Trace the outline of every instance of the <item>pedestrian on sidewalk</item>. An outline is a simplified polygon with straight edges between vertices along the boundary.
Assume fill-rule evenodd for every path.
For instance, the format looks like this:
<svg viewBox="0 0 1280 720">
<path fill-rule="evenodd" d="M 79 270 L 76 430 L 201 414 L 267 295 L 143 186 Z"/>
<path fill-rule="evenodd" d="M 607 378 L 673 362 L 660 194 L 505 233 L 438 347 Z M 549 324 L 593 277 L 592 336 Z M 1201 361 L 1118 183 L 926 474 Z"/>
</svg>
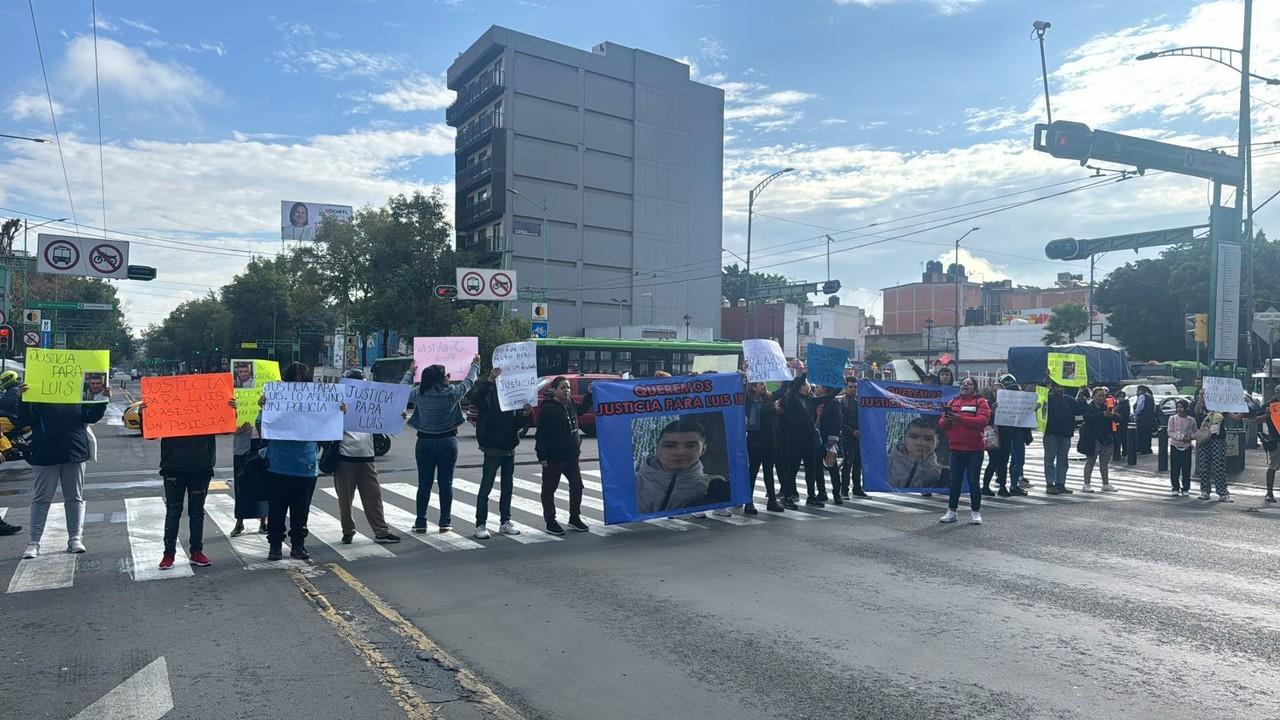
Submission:
<svg viewBox="0 0 1280 720">
<path fill-rule="evenodd" d="M 208 567 L 213 564 L 203 552 L 203 530 L 205 515 L 204 508 L 209 486 L 216 466 L 216 434 L 160 438 L 160 473 L 162 477 L 166 512 L 163 531 L 163 549 L 159 570 L 171 570 L 175 561 L 178 532 L 185 498 L 188 514 L 189 535 L 188 540 L 189 564 L 199 567 Z M 147 402 L 139 404 L 139 422 L 143 423 Z M 233 412 L 237 405 L 233 398 L 227 401 Z"/>
<path fill-rule="evenodd" d="M 840 400 L 842 425 L 841 442 L 844 454 L 840 469 L 840 493 L 847 501 L 851 496 L 868 497 L 862 486 L 862 467 L 860 453 L 860 434 L 858 412 L 859 408 L 858 387 L 858 378 L 849 375 L 845 380 L 845 388 Z"/>
<path fill-rule="evenodd" d="M 400 537 L 391 532 L 384 516 L 383 502 L 375 460 L 374 438 L 372 433 L 344 431 L 343 438 L 339 442 L 333 475 L 334 489 L 337 495 L 342 533 L 341 542 L 348 545 L 354 540 L 355 526 L 352 511 L 354 495 L 359 492 L 365 516 L 374 535 L 374 542 L 381 544 L 392 544 L 400 542 Z M 350 369 L 343 373 L 345 378 L 363 381 L 365 377 L 360 369 Z"/>
<path fill-rule="evenodd" d="M 757 475 L 763 470 L 768 512 L 781 512 L 785 509 L 779 500 L 775 486 L 776 438 L 777 411 L 765 383 L 747 383 L 744 407 L 746 418 L 747 448 L 751 486 L 750 498 L 754 498 Z M 758 515 L 758 510 L 752 501 L 743 507 L 744 513 L 750 515 Z"/>
<path fill-rule="evenodd" d="M 1170 446 L 1170 454 L 1169 458 L 1170 470 L 1171 496 L 1189 497 L 1192 462 L 1192 442 L 1199 427 L 1194 417 L 1189 414 L 1189 403 L 1182 398 L 1175 402 L 1175 414 L 1168 419 L 1167 430 Z"/>
<path fill-rule="evenodd" d="M 1075 414 L 1083 411 L 1083 405 L 1065 393 L 1064 388 L 1050 380 L 1045 380 L 1050 392 L 1046 402 L 1046 425 L 1042 439 L 1044 450 L 1044 465 L 1046 481 L 1046 493 L 1052 495 L 1074 493 L 1066 485 L 1066 478 L 1068 470 L 1068 455 L 1075 432 Z"/>
<path fill-rule="evenodd" d="M 839 459 L 840 449 L 840 437 L 843 431 L 842 406 L 837 397 L 838 389 L 819 385 L 815 385 L 809 401 L 818 431 L 818 440 L 811 468 L 815 470 L 816 477 L 806 472 L 806 478 L 809 494 L 813 496 L 816 482 L 817 498 L 822 503 L 829 502 L 826 488 L 829 475 L 832 493 L 829 500 L 837 505 L 843 505 L 840 489 Z"/>
<path fill-rule="evenodd" d="M 24 400 L 19 407 L 18 427 L 32 427 L 32 437 L 27 459 L 33 470 L 34 486 L 30 512 L 30 541 L 22 557 L 29 560 L 38 557 L 48 511 L 58 488 L 62 489 L 68 539 L 67 552 L 79 554 L 87 551 L 83 542 L 84 502 L 83 497 L 85 465 L 92 458 L 88 426 L 102 420 L 108 403 L 100 402 L 79 404 L 30 403 Z M 20 385 L 20 393 L 25 396 L 28 386 Z M 102 393 L 110 398 L 111 389 L 106 387 Z"/>
<path fill-rule="evenodd" d="M 427 528 L 427 515 L 432 487 L 438 476 L 440 501 L 439 532 L 443 533 L 452 530 L 451 514 L 453 474 L 458 456 L 457 429 L 464 421 L 460 405 L 462 398 L 470 391 L 480 372 L 481 357 L 477 354 L 473 359 L 466 377 L 455 383 L 451 383 L 451 377 L 443 365 L 432 365 L 422 370 L 417 394 L 414 399 L 415 409 L 408 422 L 418 432 L 415 453 L 418 481 L 415 522 L 412 530 L 416 533 L 425 533 Z M 414 364 L 402 380 L 402 384 L 411 384 L 418 370 Z"/>
<path fill-rule="evenodd" d="M 960 384 L 960 393 L 946 404 L 939 424 L 947 436 L 950 450 L 950 489 L 948 509 L 939 521 L 946 523 L 956 523 L 959 499 L 964 483 L 968 482 L 971 510 L 970 524 L 983 524 L 980 512 L 982 495 L 979 480 L 979 468 L 985 447 L 983 432 L 991 420 L 991 410 L 987 400 L 977 394 L 977 382 L 971 377 L 965 377 Z"/>
<path fill-rule="evenodd" d="M 541 498 L 546 532 L 561 537 L 566 533 L 556 518 L 555 495 L 563 475 L 569 483 L 570 509 L 568 524 L 574 531 L 585 532 L 589 529 L 580 517 L 583 485 L 579 463 L 581 444 L 578 416 L 592 406 L 591 393 L 587 392 L 580 403 L 572 399 L 570 381 L 562 376 L 557 376 L 550 384 L 550 392 L 541 403 L 535 440 L 535 452 L 542 468 L 541 485 Z"/>
<path fill-rule="evenodd" d="M 252 454 L 258 453 L 263 448 L 257 428 L 254 424 L 246 422 L 239 427 L 233 436 L 233 480 L 235 524 L 230 534 L 235 537 L 244 533 L 244 520 L 257 518 L 259 522 L 258 534 L 267 534 L 269 503 L 265 498 L 266 490 L 260 473 L 253 477 L 245 472 L 248 460 Z"/>
<path fill-rule="evenodd" d="M 1101 491 L 1109 493 L 1118 491 L 1109 481 L 1109 463 L 1113 455 L 1114 449 L 1116 423 L 1118 418 L 1113 409 L 1108 405 L 1107 388 L 1099 386 L 1092 389 L 1092 400 L 1084 409 L 1084 422 L 1081 433 L 1081 448 L 1087 457 L 1084 467 L 1084 480 L 1081 490 L 1086 493 L 1094 492 L 1091 482 L 1092 472 L 1096 464 L 1102 480 Z"/>
<path fill-rule="evenodd" d="M 1197 467 L 1199 473 L 1201 493 L 1200 500 L 1209 500 L 1211 486 L 1217 493 L 1220 502 L 1233 502 L 1227 486 L 1225 453 L 1227 422 L 1231 415 L 1215 411 L 1210 412 L 1203 406 L 1198 410 L 1204 413 L 1205 418 L 1196 437 Z M 1204 406 L 1203 395 L 1199 405 Z"/>
<path fill-rule="evenodd" d="M 268 464 L 267 481 L 269 495 L 268 534 L 269 551 L 267 559 L 273 561 L 282 559 L 282 544 L 285 537 L 285 518 L 288 514 L 291 559 L 306 560 L 311 557 L 305 547 L 305 541 L 308 536 L 307 522 L 318 475 L 318 443 L 314 441 L 267 440 L 265 451 Z M 296 361 L 289 364 L 282 373 L 282 382 L 312 382 L 312 370 L 308 365 Z M 260 399 L 260 404 L 265 404 L 265 396 Z"/>
<path fill-rule="evenodd" d="M 1280 416 L 1280 383 L 1273 390 L 1273 396 L 1270 402 L 1259 410 L 1256 419 L 1261 442 L 1268 455 L 1268 464 L 1266 474 L 1266 494 L 1264 498 L 1265 503 L 1275 503 L 1274 490 L 1275 476 L 1280 467 L 1280 425 L 1277 421 Z"/>
<path fill-rule="evenodd" d="M 501 373 L 501 369 L 493 368 L 487 377 L 476 385 L 473 394 L 473 404 L 479 409 L 476 424 L 476 439 L 483 456 L 482 475 L 476 507 L 475 538 L 488 539 L 490 534 L 487 528 L 488 502 L 497 474 L 501 472 L 499 506 L 500 518 L 499 533 L 506 535 L 517 535 L 521 533 L 511 521 L 511 509 L 514 485 L 514 466 L 515 448 L 519 445 L 521 433 L 528 427 L 533 407 L 526 403 L 521 410 L 502 411 L 496 382 Z"/>
</svg>

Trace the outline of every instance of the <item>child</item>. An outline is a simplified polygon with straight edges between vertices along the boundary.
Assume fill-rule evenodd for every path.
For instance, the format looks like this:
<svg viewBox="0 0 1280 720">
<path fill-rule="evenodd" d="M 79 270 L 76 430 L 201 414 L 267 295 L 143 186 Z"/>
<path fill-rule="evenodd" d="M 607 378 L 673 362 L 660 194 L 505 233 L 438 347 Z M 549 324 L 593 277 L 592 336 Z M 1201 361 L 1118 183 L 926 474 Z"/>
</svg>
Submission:
<svg viewBox="0 0 1280 720">
<path fill-rule="evenodd" d="M 902 443 L 892 448 L 888 457 L 888 476 L 889 484 L 897 488 L 937 488 L 945 486 L 944 469 L 938 462 L 936 453 L 939 443 L 939 433 L 934 418 L 921 416 L 913 419 L 908 424 Z"/>
<path fill-rule="evenodd" d="M 646 460 L 636 472 L 636 492 L 638 513 L 649 513 L 728 502 L 730 498 L 729 485 L 723 477 L 704 474 L 701 459 L 707 448 L 704 428 L 696 420 L 678 419 L 664 427 L 659 436 L 655 453 Z"/>
</svg>

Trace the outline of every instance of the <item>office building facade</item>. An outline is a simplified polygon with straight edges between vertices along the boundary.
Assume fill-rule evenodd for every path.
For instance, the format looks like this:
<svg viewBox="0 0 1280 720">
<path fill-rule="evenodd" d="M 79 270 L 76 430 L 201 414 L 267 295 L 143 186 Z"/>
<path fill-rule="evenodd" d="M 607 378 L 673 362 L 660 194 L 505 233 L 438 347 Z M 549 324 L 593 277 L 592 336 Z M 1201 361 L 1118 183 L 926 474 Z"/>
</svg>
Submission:
<svg viewBox="0 0 1280 720">
<path fill-rule="evenodd" d="M 606 42 L 587 52 L 494 25 L 448 68 L 447 83 L 459 96 L 446 112 L 446 122 L 457 129 L 455 225 L 459 250 L 474 251 L 482 265 L 515 269 L 520 292 L 515 309 L 527 318 L 530 302 L 546 295 L 552 336 L 582 335 L 585 328 L 628 326 L 678 329 L 682 336 L 691 324 L 719 337 L 723 151 L 723 90 L 689 80 L 689 66 L 664 57 Z"/>
</svg>

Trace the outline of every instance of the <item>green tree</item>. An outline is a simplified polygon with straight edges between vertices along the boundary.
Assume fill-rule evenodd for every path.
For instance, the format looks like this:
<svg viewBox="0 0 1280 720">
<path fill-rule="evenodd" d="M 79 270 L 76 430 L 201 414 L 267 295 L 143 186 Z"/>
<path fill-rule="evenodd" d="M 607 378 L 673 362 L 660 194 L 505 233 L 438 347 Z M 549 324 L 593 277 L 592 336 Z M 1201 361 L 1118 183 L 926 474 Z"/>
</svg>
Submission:
<svg viewBox="0 0 1280 720">
<path fill-rule="evenodd" d="M 46 311 L 45 318 L 53 320 L 55 334 L 66 334 L 68 347 L 72 349 L 110 349 L 113 365 L 130 363 L 135 356 L 136 350 L 131 328 L 126 324 L 116 287 L 103 280 L 80 277 L 29 272 L 25 273 L 13 273 L 11 288 L 15 295 L 24 295 L 27 303 L 45 301 L 71 301 L 114 305 L 114 309 L 107 311 L 82 310 L 72 311 Z"/>
<path fill-rule="evenodd" d="M 869 363 L 874 363 L 879 367 L 883 367 L 887 364 L 892 361 L 892 356 L 888 351 L 880 347 L 874 347 L 867 350 L 865 354 L 865 361 Z"/>
<path fill-rule="evenodd" d="M 747 272 L 736 263 L 722 267 L 721 284 L 721 295 L 734 303 L 741 299 L 746 298 L 747 286 Z M 752 272 L 751 277 L 753 291 L 763 286 L 784 284 L 789 281 L 784 275 L 768 273 Z"/>
<path fill-rule="evenodd" d="M 1046 331 L 1041 341 L 1047 345 L 1057 345 L 1075 342 L 1078 337 L 1087 332 L 1089 323 L 1089 315 L 1084 306 L 1078 303 L 1069 302 L 1057 306 L 1053 309 L 1050 317 L 1045 327 Z"/>
<path fill-rule="evenodd" d="M 460 309 L 455 314 L 455 320 L 447 334 L 453 336 L 474 336 L 478 338 L 483 367 L 487 370 L 490 365 L 491 351 L 499 345 L 528 339 L 530 334 L 529 322 L 516 318 L 502 316 L 500 304 L 491 303 L 476 303 L 473 307 Z"/>
</svg>

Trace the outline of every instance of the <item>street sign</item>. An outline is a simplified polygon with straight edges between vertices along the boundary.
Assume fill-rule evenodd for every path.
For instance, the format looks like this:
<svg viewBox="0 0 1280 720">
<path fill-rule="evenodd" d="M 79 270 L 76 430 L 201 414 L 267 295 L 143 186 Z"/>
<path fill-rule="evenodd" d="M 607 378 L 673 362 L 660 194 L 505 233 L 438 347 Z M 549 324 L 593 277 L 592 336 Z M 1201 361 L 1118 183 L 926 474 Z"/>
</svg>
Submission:
<svg viewBox="0 0 1280 720">
<path fill-rule="evenodd" d="M 457 268 L 456 273 L 458 299 L 467 300 L 509 301 L 517 299 L 517 276 L 515 271 L 477 268 Z"/>
<path fill-rule="evenodd" d="M 1091 130 L 1086 124 L 1060 120 L 1048 125 L 1041 123 L 1035 124 L 1033 142 L 1034 149 L 1060 158 L 1078 160 L 1082 165 L 1091 160 L 1111 162 L 1137 167 L 1140 172 L 1149 169 L 1162 170 L 1209 179 L 1228 185 L 1241 186 L 1243 178 L 1243 164 L 1238 157 L 1221 153 L 1181 146 L 1099 130 Z"/>
<path fill-rule="evenodd" d="M 1280 339 L 1280 312 L 1271 307 L 1266 311 L 1254 313 L 1251 325 L 1252 331 L 1268 344 L 1272 344 Z"/>
<path fill-rule="evenodd" d="M 32 302 L 28 303 L 28 310 L 37 310 L 37 319 L 31 323 L 38 321 L 38 310 L 88 310 L 107 311 L 115 309 L 115 304 L 101 303 L 69 302 L 58 301 L 56 302 Z"/>
<path fill-rule="evenodd" d="M 100 278 L 127 278 L 129 243 L 124 241 L 47 234 L 41 233 L 38 237 L 37 260 L 37 271 L 43 273 L 73 275 Z"/>
<path fill-rule="evenodd" d="M 257 349 L 258 345 L 256 342 L 242 342 L 240 345 L 241 349 Z"/>
<path fill-rule="evenodd" d="M 538 338 L 544 338 L 548 337 L 548 323 L 545 321 L 533 321 L 531 324 L 531 337 Z"/>
<path fill-rule="evenodd" d="M 41 331 L 47 333 L 52 331 L 52 321 L 49 319 L 43 319 L 40 321 Z"/>
<path fill-rule="evenodd" d="M 534 302 L 531 306 L 531 312 L 532 320 L 537 321 L 548 321 L 548 304 L 544 302 Z"/>
<path fill-rule="evenodd" d="M 28 347 L 35 347 L 41 345 L 41 338 L 40 333 L 33 331 L 26 331 L 23 335 L 23 342 Z"/>
<path fill-rule="evenodd" d="M 27 325 L 39 325 L 41 320 L 41 310 L 35 309 L 24 309 L 23 314 L 23 323 Z"/>
</svg>

